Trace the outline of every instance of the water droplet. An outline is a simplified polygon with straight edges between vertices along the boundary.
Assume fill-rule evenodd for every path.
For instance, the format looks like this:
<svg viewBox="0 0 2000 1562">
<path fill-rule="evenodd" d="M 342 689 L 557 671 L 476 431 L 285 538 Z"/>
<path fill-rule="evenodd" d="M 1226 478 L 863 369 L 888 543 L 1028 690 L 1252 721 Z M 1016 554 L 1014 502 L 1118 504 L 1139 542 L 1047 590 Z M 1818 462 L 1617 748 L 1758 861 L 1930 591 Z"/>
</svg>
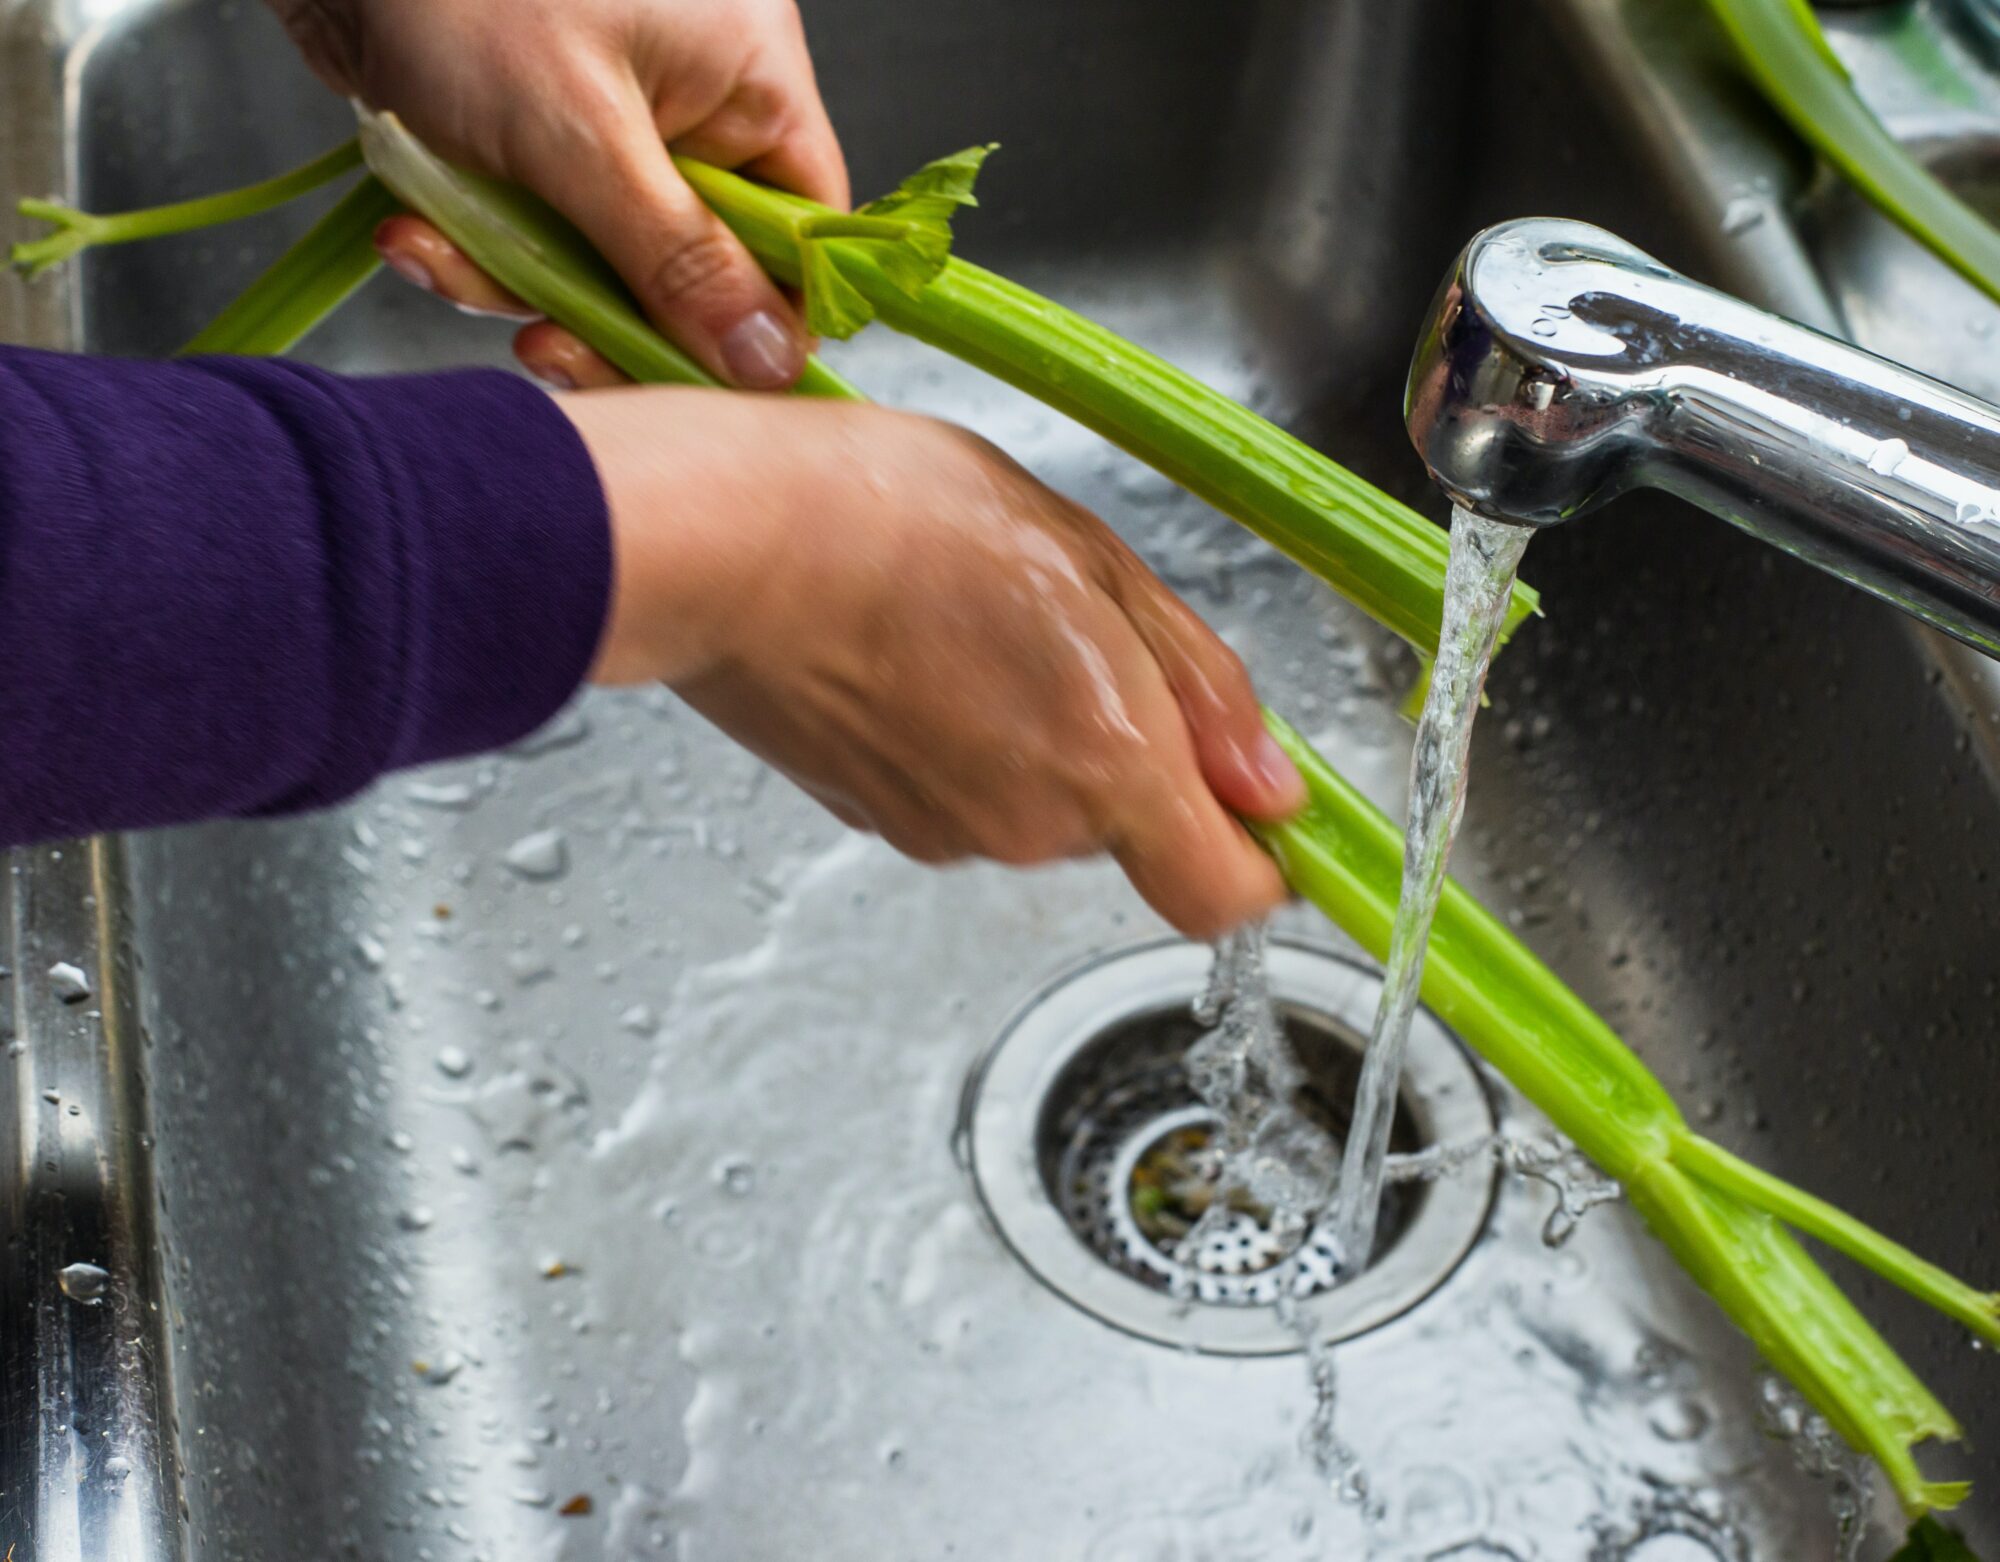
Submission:
<svg viewBox="0 0 2000 1562">
<path fill-rule="evenodd" d="M 435 1223 L 435 1213 L 429 1206 L 417 1205 L 401 1212 L 398 1217 L 398 1223 L 403 1229 L 414 1232 L 422 1231 L 430 1228 Z"/>
<path fill-rule="evenodd" d="M 387 951 L 381 941 L 372 935 L 363 935 L 356 940 L 356 950 L 362 962 L 369 970 L 380 970 L 386 961 Z"/>
<path fill-rule="evenodd" d="M 70 962 L 58 962 L 49 967 L 48 974 L 51 987 L 58 999 L 63 1003 L 72 1004 L 83 1002 L 91 996 L 91 988 L 88 978 L 80 967 Z"/>
<path fill-rule="evenodd" d="M 1713 1421 L 1711 1413 L 1702 1402 L 1689 1395 L 1676 1395 L 1655 1406 L 1648 1417 L 1649 1428 L 1664 1442 L 1685 1443 L 1696 1441 L 1708 1431 Z"/>
<path fill-rule="evenodd" d="M 1883 441 L 1877 445 L 1867 464 L 1870 471 L 1883 476 L 1892 475 L 1910 455 L 1909 445 L 1898 437 Z"/>
<path fill-rule="evenodd" d="M 746 1196 L 754 1191 L 756 1179 L 755 1168 L 749 1161 L 738 1159 L 724 1161 L 718 1168 L 716 1175 L 718 1182 L 726 1192 L 739 1197 Z"/>
<path fill-rule="evenodd" d="M 648 1004 L 636 1003 L 627 1008 L 620 1016 L 620 1023 L 624 1029 L 637 1035 L 649 1037 L 657 1033 L 660 1024 L 658 1016 Z"/>
<path fill-rule="evenodd" d="M 413 1363 L 413 1368 L 428 1385 L 442 1387 L 455 1379 L 467 1364 L 466 1359 L 456 1350 L 447 1350 L 436 1361 L 420 1361 Z"/>
<path fill-rule="evenodd" d="M 589 719 L 580 705 L 571 705 L 536 732 L 509 747 L 508 753 L 525 758 L 532 758 L 575 745 L 588 736 L 590 730 Z"/>
<path fill-rule="evenodd" d="M 412 802 L 425 807 L 447 810 L 460 811 L 471 808 L 477 802 L 477 793 L 471 784 L 464 782 L 415 782 L 405 787 L 405 796 Z"/>
<path fill-rule="evenodd" d="M 567 869 L 568 857 L 566 840 L 560 830 L 544 829 L 522 837 L 506 850 L 503 859 L 505 866 L 518 875 L 529 880 L 548 880 L 559 876 Z"/>
<path fill-rule="evenodd" d="M 1740 194 L 1731 199 L 1725 207 L 1722 220 L 1722 230 L 1727 236 L 1735 237 L 1747 232 L 1759 225 L 1766 215 L 1766 203 L 1755 194 Z"/>
<path fill-rule="evenodd" d="M 527 986 L 552 977 L 554 973 L 553 967 L 546 958 L 531 950 L 516 950 L 507 957 L 508 969 L 518 984 Z"/>
<path fill-rule="evenodd" d="M 87 1305 L 98 1305 L 109 1291 L 110 1277 L 108 1271 L 99 1265 L 78 1261 L 67 1266 L 59 1272 L 58 1281 L 63 1294 L 71 1300 Z"/>
<path fill-rule="evenodd" d="M 462 1078 L 469 1074 L 473 1066 L 472 1060 L 465 1050 L 455 1045 L 447 1045 L 439 1050 L 435 1059 L 435 1065 L 440 1072 L 450 1078 Z"/>
</svg>

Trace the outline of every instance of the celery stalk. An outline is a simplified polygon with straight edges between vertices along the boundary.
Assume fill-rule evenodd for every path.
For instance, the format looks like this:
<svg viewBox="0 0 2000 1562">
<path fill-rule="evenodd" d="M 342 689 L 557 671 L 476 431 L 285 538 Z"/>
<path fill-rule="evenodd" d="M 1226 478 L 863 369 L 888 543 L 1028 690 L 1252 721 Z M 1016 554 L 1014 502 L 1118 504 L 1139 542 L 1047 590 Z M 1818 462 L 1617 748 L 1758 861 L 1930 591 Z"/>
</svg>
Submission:
<svg viewBox="0 0 2000 1562">
<path fill-rule="evenodd" d="M 437 226 L 475 262 L 531 308 L 573 331 L 633 379 L 648 382 L 715 386 L 721 383 L 647 321 L 614 271 L 567 221 L 540 199 L 520 187 L 455 168 L 434 156 L 391 115 L 362 114 L 361 143 L 373 174 Z M 815 358 L 795 388 L 801 393 L 860 400 L 859 392 Z"/>
<path fill-rule="evenodd" d="M 1907 1510 L 1916 1515 L 1963 1501 L 1966 1487 L 1925 1480 L 1912 1452 L 1914 1444 L 1959 1435 L 1953 1418 L 1800 1247 L 1784 1222 L 1833 1244 L 1993 1338 L 1993 1301 L 1826 1205 L 1710 1145 L 1691 1131 L 1666 1089 L 1590 1008 L 1454 880 L 1446 882 L 1422 977 L 1424 1002 L 1509 1079 L 1626 1192 L 1629 1201 L 1692 1276 L 1848 1441 L 1877 1459 Z M 1400 880 L 1403 831 L 1338 775 L 1293 729 L 1272 715 L 1267 724 L 1307 779 L 1308 806 L 1289 822 L 1250 824 L 1293 888 L 1379 958 L 1386 952 Z"/>
<path fill-rule="evenodd" d="M 57 224 L 56 231 L 37 240 L 15 243 L 10 250 L 10 262 L 33 277 L 92 246 L 131 242 L 199 229 L 261 213 L 286 203 L 362 165 L 359 143 L 351 140 L 296 169 L 261 183 L 224 193 L 134 212 L 94 215 L 50 200 L 24 199 L 17 204 L 21 215 Z"/>
<path fill-rule="evenodd" d="M 1830 161 L 1881 210 L 1988 295 L 2000 301 L 2000 233 L 1924 168 L 1886 129 L 1854 89 L 1806 0 L 1708 0 L 1708 5 L 1731 40 L 1743 70 L 1797 133 Z"/>
<path fill-rule="evenodd" d="M 695 189 L 773 273 L 791 284 L 808 282 L 803 251 L 832 252 L 839 276 L 889 326 L 954 354 L 1035 396 L 1092 429 L 1242 523 L 1426 653 L 1438 643 L 1447 540 L 1441 529 L 1279 428 L 1175 367 L 1095 324 L 989 271 L 952 256 L 922 290 L 912 293 L 891 274 L 879 245 L 800 230 L 828 220 L 826 208 L 688 158 L 676 162 Z M 1502 638 L 1537 608 L 1532 588 L 1517 586 Z"/>
<path fill-rule="evenodd" d="M 884 321 L 964 357 L 1079 419 L 1254 529 L 1425 651 L 1436 645 L 1447 544 L 1441 530 L 1267 421 L 1115 335 L 984 270 L 946 257 L 938 209 L 966 203 L 977 158 L 964 156 L 926 168 L 900 191 L 854 214 L 841 214 L 683 159 L 695 187 L 777 275 L 802 281 L 808 251 L 829 263 L 808 293 L 809 308 L 829 302 L 828 289 L 852 290 L 850 327 L 877 312 Z M 640 316 L 616 278 L 568 223 L 538 199 L 513 187 L 453 168 L 427 151 L 392 115 L 363 114 L 361 140 L 372 170 L 527 303 L 569 327 L 638 379 L 713 383 Z M 852 388 L 815 361 L 799 388 L 810 393 L 853 396 Z M 1519 587 L 1508 620 L 1510 627 L 1535 608 L 1533 591 Z M 911 261 L 912 248 L 934 263 Z M 814 323 L 838 324 L 840 312 Z"/>
<path fill-rule="evenodd" d="M 396 197 L 372 176 L 363 179 L 181 350 L 182 355 L 219 354 L 277 355 L 289 350 L 381 266 L 372 241 L 378 223 L 402 209 Z"/>
<path fill-rule="evenodd" d="M 2000 1293 L 1982 1293 L 1871 1229 L 1839 1209 L 1789 1185 L 1696 1135 L 1678 1134 L 1671 1153 L 1674 1162 L 1709 1185 L 1848 1255 L 1958 1322 L 1989 1345 L 2000 1346 Z"/>
</svg>

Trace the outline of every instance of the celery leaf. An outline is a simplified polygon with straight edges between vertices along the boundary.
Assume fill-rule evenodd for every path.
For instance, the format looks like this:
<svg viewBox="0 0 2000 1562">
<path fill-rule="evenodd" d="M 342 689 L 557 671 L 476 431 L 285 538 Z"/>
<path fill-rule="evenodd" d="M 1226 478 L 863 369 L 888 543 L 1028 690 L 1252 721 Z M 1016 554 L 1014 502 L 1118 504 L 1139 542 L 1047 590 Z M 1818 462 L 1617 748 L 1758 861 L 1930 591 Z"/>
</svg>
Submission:
<svg viewBox="0 0 2000 1562">
<path fill-rule="evenodd" d="M 850 216 L 831 214 L 805 219 L 796 228 L 808 326 L 818 335 L 844 339 L 853 335 L 874 317 L 874 306 L 839 272 L 840 245 L 862 245 L 892 285 L 913 298 L 938 276 L 949 260 L 952 240 L 950 221 L 960 207 L 977 205 L 972 189 L 981 166 L 994 145 L 974 146 L 925 165 L 892 192 L 859 208 Z"/>
<path fill-rule="evenodd" d="M 904 219 L 913 224 L 913 232 L 899 244 L 884 246 L 877 258 L 891 281 L 912 297 L 941 272 L 949 257 L 951 242 L 950 222 L 959 207 L 978 205 L 972 190 L 984 161 L 998 144 L 973 146 L 925 165 L 890 193 L 861 207 L 858 216 Z"/>
<path fill-rule="evenodd" d="M 802 236 L 800 244 L 801 268 L 807 326 L 815 335 L 844 340 L 854 335 L 874 318 L 874 307 L 839 271 L 829 241 L 813 240 Z"/>
<path fill-rule="evenodd" d="M 1934 1518 L 1927 1517 L 1920 1520 L 1911 1530 L 1905 1546 L 1890 1562 L 1978 1562 L 1962 1536 L 1946 1528 Z"/>
</svg>

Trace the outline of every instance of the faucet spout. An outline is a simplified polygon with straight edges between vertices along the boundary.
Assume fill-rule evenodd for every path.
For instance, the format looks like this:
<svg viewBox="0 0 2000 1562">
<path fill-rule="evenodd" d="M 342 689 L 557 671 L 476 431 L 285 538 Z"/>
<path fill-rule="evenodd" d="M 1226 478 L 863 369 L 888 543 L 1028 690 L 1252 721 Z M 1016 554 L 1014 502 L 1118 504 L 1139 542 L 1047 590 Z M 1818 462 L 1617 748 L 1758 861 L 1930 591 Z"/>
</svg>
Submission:
<svg viewBox="0 0 2000 1562">
<path fill-rule="evenodd" d="M 1455 502 L 1483 514 L 1543 527 L 1583 514 L 1638 486 L 1668 490 L 1994 656 L 2000 656 L 2000 409 L 1895 364 L 1692 281 L 1607 231 L 1580 222 L 1535 218 L 1502 224 L 1478 234 L 1459 257 L 1433 303 L 1409 374 L 1405 410 L 1410 436 L 1433 477 Z"/>
</svg>

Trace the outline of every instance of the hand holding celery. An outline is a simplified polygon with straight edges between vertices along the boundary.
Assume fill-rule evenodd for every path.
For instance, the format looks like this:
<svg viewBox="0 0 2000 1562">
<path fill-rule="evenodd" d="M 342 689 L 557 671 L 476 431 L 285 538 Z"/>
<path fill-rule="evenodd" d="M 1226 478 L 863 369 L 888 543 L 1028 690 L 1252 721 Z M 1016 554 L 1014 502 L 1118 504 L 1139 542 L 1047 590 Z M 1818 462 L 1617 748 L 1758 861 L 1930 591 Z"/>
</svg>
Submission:
<svg viewBox="0 0 2000 1562">
<path fill-rule="evenodd" d="M 664 681 L 725 732 L 779 768 L 850 825 L 871 829 L 909 856 L 936 863 L 972 855 L 1020 864 L 1110 852 L 1156 911 L 1194 936 L 1212 936 L 1276 908 L 1286 893 L 1277 869 L 1230 815 L 1279 817 L 1300 803 L 1300 782 L 1269 738 L 1241 662 L 1092 515 L 1059 497 L 978 437 L 930 418 L 864 405 L 637 387 L 563 400 L 605 481 L 618 563 L 612 609 L 593 677 L 602 682 Z"/>
<path fill-rule="evenodd" d="M 823 330 L 856 330 L 872 316 L 988 369 L 1084 422 L 1213 502 L 1329 581 L 1423 650 L 1436 643 L 1446 545 L 1437 529 L 1268 423 L 1111 333 L 949 254 L 948 212 L 967 198 L 980 153 L 934 163 L 895 195 L 847 217 L 683 159 L 682 173 L 778 277 L 805 286 L 811 316 Z M 1879 1460 L 1911 1513 L 1951 1506 L 1965 1488 L 1924 1479 L 1913 1445 L 1957 1434 L 1954 1420 L 1799 1246 L 1793 1231 L 1828 1242 L 2000 1345 L 2000 1298 L 1975 1291 L 1827 1205 L 1729 1156 L 1692 1133 L 1660 1083 L 1598 1018 L 1467 894 L 1449 884 L 1435 926 L 1424 981 L 1424 997 L 1612 1177 L 1688 1270 L 1847 1439 Z M 364 119 L 364 143 L 373 173 L 514 292 L 639 379 L 702 383 L 702 371 L 655 332 L 603 266 L 553 212 L 510 188 L 448 168 L 387 116 Z M 1296 819 L 1256 828 L 1293 888 L 1379 955 L 1386 941 L 1400 878 L 1402 835 L 1275 717 L 1271 729 L 1305 774 L 1311 802 Z M 336 290 L 316 280 L 351 272 L 361 240 L 343 228 L 296 247 L 275 270 L 319 290 L 288 319 L 261 311 L 252 330 L 203 336 L 242 349 L 296 336 Z M 806 389 L 841 398 L 859 395 L 828 372 L 816 371 Z M 1515 617 L 1532 609 L 1532 593 L 1516 594 Z"/>
</svg>

